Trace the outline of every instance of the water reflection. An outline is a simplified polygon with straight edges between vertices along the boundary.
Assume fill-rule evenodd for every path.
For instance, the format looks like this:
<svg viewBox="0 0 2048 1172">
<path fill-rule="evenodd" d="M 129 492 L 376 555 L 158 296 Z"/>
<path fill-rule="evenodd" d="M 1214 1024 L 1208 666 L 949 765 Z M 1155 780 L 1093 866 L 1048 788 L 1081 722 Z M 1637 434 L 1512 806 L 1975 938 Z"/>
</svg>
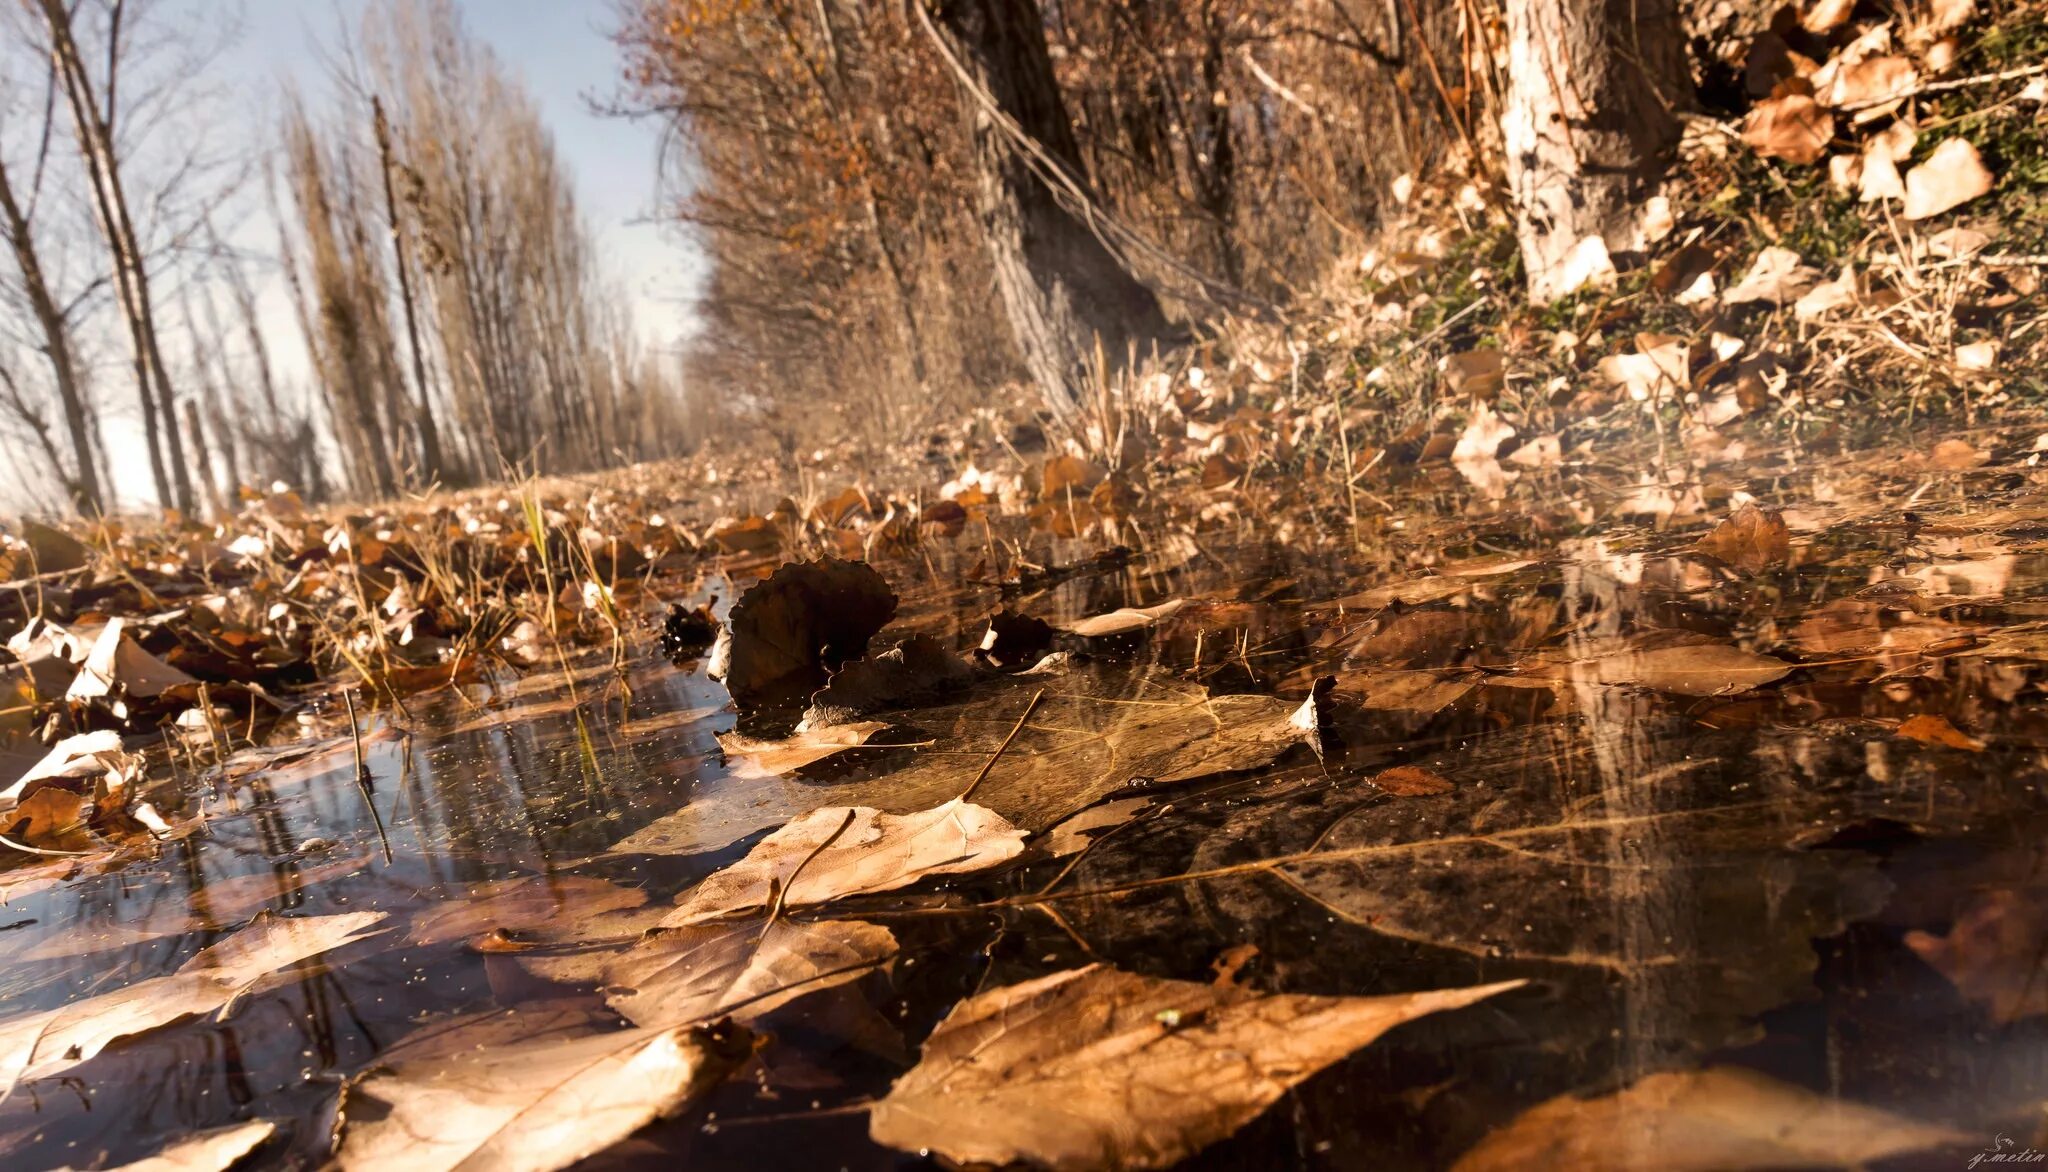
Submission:
<svg viewBox="0 0 2048 1172">
<path fill-rule="evenodd" d="M 1959 1124 L 2002 1119 L 2048 1087 L 2048 1054 L 2034 1020 L 1973 1048 L 1983 1019 L 1902 943 L 1907 931 L 1941 932 L 1985 888 L 2040 890 L 2042 669 L 2022 650 L 2048 580 L 2048 556 L 1960 545 L 1908 567 L 1868 550 L 1749 580 L 1667 551 L 1586 544 L 1543 562 L 1474 556 L 1450 574 L 1256 548 L 1162 575 L 1142 566 L 1071 576 L 1035 593 L 973 586 L 952 563 L 890 567 L 904 600 L 896 628 L 971 647 L 998 607 L 1056 620 L 1190 596 L 1198 600 L 1143 637 L 1091 646 L 1094 662 L 1050 698 L 1013 766 L 1106 724 L 1087 704 L 1142 700 L 1147 679 L 1299 701 L 1317 676 L 1337 676 L 1338 744 L 1238 775 L 1124 791 L 1112 833 L 1080 858 L 1040 860 L 887 909 L 909 962 L 776 1019 L 780 1049 L 716 1097 L 717 1128 L 698 1117 L 655 1127 L 598 1164 L 756 1168 L 761 1160 L 887 1168 L 904 1159 L 866 1144 L 856 1116 L 785 1117 L 879 1093 L 951 1002 L 976 988 L 1086 961 L 1205 981 L 1225 952 L 1255 946 L 1244 978 L 1265 989 L 1358 994 L 1528 976 L 1536 988 L 1460 1018 L 1421 1022 L 1301 1088 L 1281 1109 L 1199 1161 L 1204 1167 L 1262 1166 L 1312 1150 L 1314 1166 L 1440 1167 L 1515 1110 L 1563 1091 L 1614 1087 L 1659 1070 L 1730 1056 L 1824 1090 Z M 566 874 L 646 889 L 653 907 L 746 847 L 714 836 L 701 854 L 619 857 L 604 852 L 670 813 L 751 792 L 723 772 L 716 736 L 734 726 L 722 688 L 693 669 L 638 659 L 622 678 L 603 662 L 489 678 L 375 714 L 363 731 L 370 811 L 353 778 L 355 746 L 332 712 L 310 757 L 232 763 L 200 830 L 143 861 L 19 896 L 0 913 L 0 1016 L 17 1016 L 164 974 L 260 910 L 303 917 L 373 909 L 394 915 L 394 938 L 359 955 L 311 961 L 224 1020 L 195 1020 L 118 1045 L 66 1078 L 30 1083 L 0 1107 L 0 1160 L 23 1168 L 143 1156 L 165 1136 L 255 1115 L 300 1120 L 268 1160 L 319 1164 L 338 1085 L 423 1024 L 453 1014 L 578 994 L 518 960 L 448 942 L 405 944 L 406 915 L 507 879 Z M 1784 682 L 1756 691 L 1616 685 L 1614 657 L 1704 641 L 1802 661 Z M 897 749 L 774 784 L 773 821 L 947 754 L 975 756 L 935 735 L 930 749 Z M 1988 743 L 1981 753 L 1899 738 L 1895 722 L 1934 711 Z M 1452 780 L 1450 794 L 1403 797 L 1370 784 L 1381 767 L 1412 762 Z M 1000 680 L 974 695 L 999 733 L 1019 708 Z M 949 720 L 927 709 L 898 716 L 922 737 Z M 1322 605 L 1394 584 L 1370 605 Z"/>
</svg>

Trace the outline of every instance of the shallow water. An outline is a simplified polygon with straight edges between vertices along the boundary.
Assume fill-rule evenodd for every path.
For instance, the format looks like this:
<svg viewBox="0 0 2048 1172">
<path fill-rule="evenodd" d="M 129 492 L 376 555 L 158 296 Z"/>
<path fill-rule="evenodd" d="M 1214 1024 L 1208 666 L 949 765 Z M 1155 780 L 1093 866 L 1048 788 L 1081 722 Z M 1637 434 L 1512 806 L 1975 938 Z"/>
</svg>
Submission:
<svg viewBox="0 0 2048 1172">
<path fill-rule="evenodd" d="M 968 650 L 1002 607 L 1054 622 L 1175 597 L 1197 600 L 1149 633 L 1087 645 L 1088 660 L 1046 681 L 988 678 L 943 706 L 888 714 L 896 747 L 850 752 L 780 781 L 745 783 L 728 775 L 715 738 L 737 719 L 701 665 L 637 658 L 623 677 L 591 661 L 414 697 L 366 726 L 367 807 L 344 719 L 329 711 L 313 758 L 231 759 L 224 775 L 179 784 L 208 816 L 201 832 L 125 869 L 23 894 L 0 910 L 0 1019 L 164 974 L 263 906 L 293 917 L 372 909 L 393 915 L 395 936 L 305 964 L 302 979 L 250 998 L 225 1020 L 193 1021 L 144 1034 L 0 1104 L 0 1165 L 23 1168 L 123 1163 L 189 1131 L 256 1116 L 291 1121 L 257 1166 L 315 1167 L 327 1160 L 337 1091 L 410 1031 L 457 1014 L 591 996 L 532 973 L 533 939 L 403 944 L 406 925 L 499 879 L 594 876 L 646 889 L 657 908 L 797 811 L 852 801 L 891 804 L 887 779 L 929 754 L 961 755 L 968 722 L 1007 729 L 1032 688 L 1049 694 L 991 781 L 992 804 L 1034 832 L 1101 798 L 1092 847 L 834 910 L 889 925 L 904 947 L 893 969 L 779 1009 L 764 1025 L 774 1041 L 704 1106 L 588 1161 L 588 1167 L 914 1167 L 921 1159 L 871 1144 L 860 1104 L 885 1092 L 947 1009 L 971 992 L 1098 960 L 1149 975 L 1208 981 L 1228 954 L 1240 982 L 1262 991 L 1367 995 L 1527 977 L 1530 986 L 1468 1010 L 1414 1022 L 1308 1081 L 1192 1168 L 1438 1168 L 1528 1106 L 1564 1092 L 1601 1093 L 1655 1071 L 1726 1063 L 1956 1129 L 1972 1141 L 1895 1166 L 1952 1166 L 2003 1134 L 2032 1139 L 2048 1095 L 2048 1016 L 1999 1024 L 1905 943 L 1911 931 L 1937 936 L 1996 896 L 2012 933 L 2048 947 L 2048 801 L 2042 796 L 2048 539 L 2022 517 L 1988 530 L 1933 513 L 1927 527 L 1800 532 L 1792 565 L 1739 576 L 1649 531 L 1556 546 L 1507 526 L 1424 567 L 1247 546 L 1169 570 L 1145 561 L 1078 574 L 1035 594 L 968 584 L 967 558 L 883 562 L 904 603 L 876 650 L 914 631 Z M 1077 736 L 1122 743 L 1119 710 L 1161 685 L 1302 699 L 1321 675 L 1337 676 L 1331 744 L 1250 771 L 1158 785 L 1108 755 L 1115 788 L 1032 792 L 1032 765 Z M 1793 669 L 1758 688 L 1642 675 L 1648 653 L 1706 644 L 1783 657 Z M 687 856 L 605 853 L 664 816 L 695 809 Z M 1394 765 L 1421 765 L 1451 782 L 1450 792 L 1402 796 L 1370 780 Z M 1981 749 L 1898 736 L 1898 721 L 1938 713 Z M 1419 580 L 1406 601 L 1321 605 L 1365 590 Z M 2029 968 L 1985 961 L 2024 1003 Z M 730 599 L 736 584 L 713 580 L 695 591 Z M 582 914 L 565 884 L 561 919 Z"/>
</svg>

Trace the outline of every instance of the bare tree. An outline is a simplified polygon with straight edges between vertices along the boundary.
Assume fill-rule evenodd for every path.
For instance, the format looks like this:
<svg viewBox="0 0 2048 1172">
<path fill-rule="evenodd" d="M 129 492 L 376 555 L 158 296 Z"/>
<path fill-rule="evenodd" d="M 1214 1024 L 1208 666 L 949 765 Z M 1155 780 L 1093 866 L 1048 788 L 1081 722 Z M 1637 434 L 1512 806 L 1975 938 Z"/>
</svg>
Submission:
<svg viewBox="0 0 2048 1172">
<path fill-rule="evenodd" d="M 372 96 L 372 107 L 381 181 L 391 243 L 412 364 L 418 428 L 427 478 L 439 481 L 446 473 L 432 404 L 431 389 L 419 329 L 405 233 L 393 182 L 393 161 L 390 128 L 381 100 Z"/>
<path fill-rule="evenodd" d="M 107 0 L 106 66 L 103 82 L 96 82 L 87 66 L 75 34 L 74 13 L 59 0 L 21 0 L 42 15 L 50 56 L 73 116 L 74 134 L 90 183 L 94 213 L 110 253 L 117 296 L 129 338 L 146 438 L 159 499 L 190 513 L 195 503 L 175 406 L 175 396 L 164 361 L 152 305 L 148 265 L 129 205 L 116 144 L 117 91 L 123 52 L 122 26 L 127 0 Z"/>
<path fill-rule="evenodd" d="M 4 157 L 0 157 L 0 230 L 14 259 L 21 287 L 40 334 L 39 348 L 48 362 L 61 406 L 73 457 L 72 471 L 65 475 L 74 507 L 91 514 L 103 512 L 105 507 L 93 455 L 91 410 L 85 395 L 73 349 L 70 324 L 47 280 L 28 211 L 16 195 Z M 10 379 L 8 390 L 12 402 L 27 403 L 17 383 Z M 52 452 L 52 460 L 63 475 L 63 464 Z"/>
</svg>

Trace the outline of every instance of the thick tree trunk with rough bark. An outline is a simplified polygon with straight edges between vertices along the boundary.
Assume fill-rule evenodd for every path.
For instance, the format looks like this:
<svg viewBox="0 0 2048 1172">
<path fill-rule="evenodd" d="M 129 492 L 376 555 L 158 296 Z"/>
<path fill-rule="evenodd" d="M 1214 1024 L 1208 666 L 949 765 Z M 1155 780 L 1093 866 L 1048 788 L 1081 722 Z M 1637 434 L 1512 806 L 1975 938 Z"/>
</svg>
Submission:
<svg viewBox="0 0 2048 1172">
<path fill-rule="evenodd" d="M 6 239 L 13 254 L 31 310 L 43 335 L 42 351 L 48 359 L 65 418 L 66 431 L 72 447 L 76 470 L 72 495 L 75 506 L 88 515 L 97 515 L 104 511 L 91 440 L 91 417 L 77 373 L 68 325 L 48 285 L 27 215 L 14 195 L 4 161 L 0 159 L 0 235 Z"/>
<path fill-rule="evenodd" d="M 1675 112 L 1690 105 L 1692 89 L 1681 25 L 1674 0 L 1519 0 L 1506 6 L 1509 43 L 1509 87 L 1502 116 L 1507 178 L 1532 301 L 1544 304 L 1612 271 L 1611 257 L 1643 250 L 1641 210 L 1677 144 L 1681 127 Z"/>
<path fill-rule="evenodd" d="M 1041 172 L 1053 171 L 1080 193 L 1088 190 L 1080 151 L 1051 65 L 1038 0 L 946 0 L 932 10 L 945 47 L 959 69 L 963 106 L 969 119 L 977 167 L 978 210 L 1000 292 L 1023 360 L 1056 415 L 1072 420 L 1084 399 L 1100 354 L 1115 369 L 1132 349 L 1143 351 L 1168 334 L 1168 325 L 1154 293 L 1131 275 L 1069 199 L 1063 203 Z"/>
</svg>

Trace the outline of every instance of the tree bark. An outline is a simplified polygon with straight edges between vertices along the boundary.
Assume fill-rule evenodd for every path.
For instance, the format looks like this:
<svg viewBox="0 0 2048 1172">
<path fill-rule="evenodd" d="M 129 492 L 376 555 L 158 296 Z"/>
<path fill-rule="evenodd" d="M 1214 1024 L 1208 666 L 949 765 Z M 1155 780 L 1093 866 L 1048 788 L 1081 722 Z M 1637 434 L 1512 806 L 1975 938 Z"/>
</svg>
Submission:
<svg viewBox="0 0 2048 1172">
<path fill-rule="evenodd" d="M 5 236 L 13 253 L 32 312 L 43 335 L 43 351 L 51 366 L 76 467 L 73 497 L 75 506 L 90 516 L 105 512 L 93 456 L 90 412 L 77 373 L 67 321 L 49 289 L 29 222 L 14 194 L 4 160 L 0 158 L 0 234 Z"/>
<path fill-rule="evenodd" d="M 1612 273 L 1612 257 L 1640 252 L 1646 246 L 1639 212 L 1677 144 L 1681 128 L 1675 111 L 1690 105 L 1692 89 L 1681 25 L 1673 0 L 1519 0 L 1506 6 L 1509 44 L 1508 89 L 1501 118 L 1507 176 L 1531 300 L 1542 305 Z"/>
<path fill-rule="evenodd" d="M 155 330 L 145 261 L 126 200 L 112 129 L 113 108 L 102 110 L 72 31 L 72 17 L 60 0 L 41 0 L 40 7 L 50 36 L 52 61 L 62 81 L 73 116 L 78 144 L 93 190 L 93 210 L 111 254 L 117 291 L 130 338 L 147 439 L 159 501 L 189 513 L 194 505 L 191 481 L 186 468 L 174 396 Z M 112 37 L 118 39 L 120 6 L 116 3 Z"/>
<path fill-rule="evenodd" d="M 942 45 L 957 67 L 976 164 L 977 209 L 1002 299 L 1023 360 L 1055 415 L 1072 424 L 1095 381 L 1098 353 L 1115 370 L 1132 350 L 1143 350 L 1170 333 L 1154 293 L 1132 276 L 1081 214 L 1060 200 L 1039 169 L 1053 170 L 1084 195 L 1089 192 L 1081 155 L 1052 67 L 1038 0 L 944 0 L 933 11 Z"/>
</svg>

